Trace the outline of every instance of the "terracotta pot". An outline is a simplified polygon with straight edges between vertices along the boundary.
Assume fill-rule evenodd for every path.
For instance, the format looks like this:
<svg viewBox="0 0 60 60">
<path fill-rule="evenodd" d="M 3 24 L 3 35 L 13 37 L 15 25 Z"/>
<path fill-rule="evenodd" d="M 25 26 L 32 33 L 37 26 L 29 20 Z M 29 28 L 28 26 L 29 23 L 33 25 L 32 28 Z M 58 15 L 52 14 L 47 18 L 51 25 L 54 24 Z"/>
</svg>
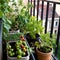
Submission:
<svg viewBox="0 0 60 60">
<path fill-rule="evenodd" d="M 37 49 L 36 48 L 37 58 L 39 60 L 50 60 L 51 59 L 52 51 L 48 53 L 45 53 L 41 52 Z"/>
</svg>

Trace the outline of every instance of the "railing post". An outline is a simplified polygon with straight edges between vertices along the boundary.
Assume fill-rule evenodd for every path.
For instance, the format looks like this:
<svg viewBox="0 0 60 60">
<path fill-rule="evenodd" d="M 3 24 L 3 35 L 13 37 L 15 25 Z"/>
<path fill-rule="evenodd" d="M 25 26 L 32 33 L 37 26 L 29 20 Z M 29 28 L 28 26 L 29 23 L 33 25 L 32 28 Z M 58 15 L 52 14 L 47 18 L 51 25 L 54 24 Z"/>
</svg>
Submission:
<svg viewBox="0 0 60 60">
<path fill-rule="evenodd" d="M 41 20 L 43 20 L 43 16 L 44 4 L 44 0 L 42 0 L 42 4 L 41 13 Z"/>
<path fill-rule="evenodd" d="M 46 15 L 45 27 L 45 33 L 47 33 L 47 27 L 48 19 L 49 7 L 49 2 L 47 2 L 47 4 Z"/>
<path fill-rule="evenodd" d="M 32 15 L 32 7 L 31 7 L 30 12 L 31 17 Z M 32 5 L 32 0 L 29 2 L 31 2 L 31 6 Z"/>
<path fill-rule="evenodd" d="M 0 18 L 0 60 L 2 60 L 2 18 Z"/>
<path fill-rule="evenodd" d="M 34 5 L 33 12 L 33 16 L 35 16 L 35 4 L 36 0 L 34 0 Z"/>
<path fill-rule="evenodd" d="M 55 56 L 57 56 L 58 50 L 59 42 L 60 30 L 60 16 L 59 18 L 59 22 L 58 31 L 56 43 L 56 47 Z"/>
<path fill-rule="evenodd" d="M 37 0 L 37 19 L 38 21 L 39 11 L 39 0 Z"/>
<path fill-rule="evenodd" d="M 51 27 L 50 37 L 52 38 L 53 31 L 54 23 L 55 11 L 56 7 L 56 3 L 54 3 L 53 6 L 52 18 L 52 22 Z"/>
</svg>

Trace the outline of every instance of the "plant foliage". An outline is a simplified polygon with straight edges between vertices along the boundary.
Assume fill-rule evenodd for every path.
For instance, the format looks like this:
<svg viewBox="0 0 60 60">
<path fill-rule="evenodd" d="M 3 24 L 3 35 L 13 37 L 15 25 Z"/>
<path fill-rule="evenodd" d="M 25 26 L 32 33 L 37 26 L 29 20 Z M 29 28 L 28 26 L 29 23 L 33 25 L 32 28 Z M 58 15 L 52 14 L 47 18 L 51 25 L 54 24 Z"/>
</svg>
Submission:
<svg viewBox="0 0 60 60">
<path fill-rule="evenodd" d="M 37 20 L 36 17 L 32 16 L 31 16 L 28 23 L 26 25 L 26 31 L 28 31 L 31 35 L 32 37 L 36 37 L 34 36 L 36 33 L 39 34 L 43 33 L 42 21 L 41 20 Z"/>
</svg>

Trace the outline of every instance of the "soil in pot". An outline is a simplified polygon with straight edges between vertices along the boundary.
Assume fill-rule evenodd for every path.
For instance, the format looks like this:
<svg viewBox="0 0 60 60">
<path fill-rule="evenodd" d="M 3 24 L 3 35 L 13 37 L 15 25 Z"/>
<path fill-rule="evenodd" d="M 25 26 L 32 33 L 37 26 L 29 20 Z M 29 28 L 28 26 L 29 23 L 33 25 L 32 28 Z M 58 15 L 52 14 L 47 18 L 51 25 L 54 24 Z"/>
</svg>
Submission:
<svg viewBox="0 0 60 60">
<path fill-rule="evenodd" d="M 13 53 L 14 52 L 16 52 L 16 47 L 15 46 L 16 42 L 10 42 L 12 43 L 8 43 L 12 46 L 10 47 L 14 49 Z M 15 54 L 11 57 L 16 57 L 18 55 Z"/>
</svg>

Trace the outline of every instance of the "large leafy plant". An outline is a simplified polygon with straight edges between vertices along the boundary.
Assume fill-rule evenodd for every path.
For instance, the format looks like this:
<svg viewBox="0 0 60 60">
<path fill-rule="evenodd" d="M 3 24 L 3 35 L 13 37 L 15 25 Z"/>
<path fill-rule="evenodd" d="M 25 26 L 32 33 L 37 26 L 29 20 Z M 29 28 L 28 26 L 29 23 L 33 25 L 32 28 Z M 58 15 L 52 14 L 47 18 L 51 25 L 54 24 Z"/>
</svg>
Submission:
<svg viewBox="0 0 60 60">
<path fill-rule="evenodd" d="M 23 7 L 21 10 L 20 14 L 18 14 L 15 20 L 18 24 L 18 30 L 19 28 L 21 32 L 24 32 L 25 28 L 26 30 L 26 25 L 28 22 L 30 17 L 29 10 L 28 12 L 27 7 Z"/>
<path fill-rule="evenodd" d="M 0 0 L 0 11 L 1 15 L 0 13 L 0 18 L 2 18 L 3 22 L 3 39 L 7 36 L 7 32 L 8 33 L 11 26 L 10 27 L 11 23 L 11 22 L 6 15 L 7 13 L 11 12 L 11 9 L 9 5 L 8 6 L 9 0 Z"/>
<path fill-rule="evenodd" d="M 18 11 L 16 11 L 16 13 L 13 16 L 11 16 L 12 19 L 11 20 L 12 20 L 11 30 L 16 30 L 16 29 L 19 29 L 20 30 L 20 32 L 25 32 L 25 29 L 26 29 L 26 25 L 28 22 L 30 18 L 29 9 L 31 7 L 33 6 L 31 4 L 27 4 L 25 7 L 22 3 L 22 0 L 18 1 L 20 2 L 18 6 L 15 4 L 15 6 L 17 6 L 17 8 L 16 8 Z M 14 5 L 14 4 L 13 5 Z"/>
<path fill-rule="evenodd" d="M 30 33 L 33 38 L 34 38 L 36 33 L 39 34 L 43 33 L 42 21 L 41 20 L 37 20 L 36 17 L 32 16 L 31 16 L 28 23 L 26 25 L 26 31 Z"/>
<path fill-rule="evenodd" d="M 15 0 L 0 0 L 0 18 L 2 18 L 3 21 L 3 39 L 5 39 L 5 37 L 7 37 L 7 34 L 8 34 L 10 28 L 11 29 L 11 25 L 15 18 L 13 19 L 12 17 L 15 12 L 17 14 L 18 13 L 18 8 Z M 19 0 L 19 4 L 18 5 L 22 5 L 22 2 L 23 0 Z M 12 3 L 12 5 L 9 5 L 9 3 Z M 15 8 L 12 8 L 14 6 Z M 16 22 L 14 22 L 16 24 Z M 16 12 L 17 12 L 17 13 Z"/>
</svg>

